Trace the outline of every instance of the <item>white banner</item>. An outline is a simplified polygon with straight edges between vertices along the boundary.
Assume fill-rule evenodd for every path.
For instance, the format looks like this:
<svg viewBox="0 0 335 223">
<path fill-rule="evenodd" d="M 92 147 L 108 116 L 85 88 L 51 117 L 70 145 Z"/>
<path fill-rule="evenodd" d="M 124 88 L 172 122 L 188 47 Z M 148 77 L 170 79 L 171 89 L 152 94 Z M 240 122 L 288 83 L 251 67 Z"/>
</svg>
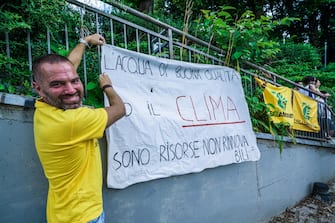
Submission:
<svg viewBox="0 0 335 223">
<path fill-rule="evenodd" d="M 198 172 L 208 168 L 247 161 L 257 161 L 260 157 L 255 135 L 252 129 L 247 105 L 241 83 L 240 75 L 233 69 L 226 67 L 213 65 L 189 63 L 150 56 L 107 45 L 103 45 L 102 50 L 101 70 L 109 75 L 116 90 L 123 100 L 126 106 L 126 116 L 110 127 L 107 132 L 108 148 L 108 164 L 107 183 L 109 188 L 124 188 L 135 183 L 176 175 Z"/>
</svg>

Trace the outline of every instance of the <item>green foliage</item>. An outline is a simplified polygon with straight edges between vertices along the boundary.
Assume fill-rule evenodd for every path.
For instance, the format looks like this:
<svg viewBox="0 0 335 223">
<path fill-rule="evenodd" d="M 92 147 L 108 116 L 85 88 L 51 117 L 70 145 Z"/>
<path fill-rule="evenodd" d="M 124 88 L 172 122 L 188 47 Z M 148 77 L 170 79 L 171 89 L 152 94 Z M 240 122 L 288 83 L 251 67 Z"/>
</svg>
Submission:
<svg viewBox="0 0 335 223">
<path fill-rule="evenodd" d="M 34 28 L 31 29 L 39 29 L 45 27 L 49 29 L 54 31 L 54 32 L 63 28 L 64 21 L 68 21 L 68 16 L 66 8 L 66 1 L 64 0 L 48 1 L 50 0 L 31 0 L 29 1 L 22 1 L 20 7 L 24 14 L 26 14 L 26 19 L 28 23 Z"/>
<path fill-rule="evenodd" d="M 269 114 L 268 116 L 269 110 L 266 104 L 264 103 L 262 95 L 262 89 L 260 88 L 256 88 L 256 90 L 254 94 L 250 94 L 250 92 L 245 96 L 248 104 L 253 106 L 249 106 L 249 111 L 254 132 L 270 132 L 270 127 Z M 244 76 L 244 78 L 250 78 L 245 76 Z"/>
<path fill-rule="evenodd" d="M 281 155 L 283 148 L 283 137 L 288 136 L 294 139 L 292 132 L 287 123 L 273 123 L 270 119 L 270 109 L 274 107 L 273 105 L 269 104 L 265 104 L 263 97 L 263 88 L 257 87 L 253 93 L 249 92 L 246 92 L 246 99 L 248 106 L 249 111 L 252 125 L 254 132 L 271 133 L 274 137 L 274 139 L 277 143 Z M 250 82 L 250 78 L 247 76 L 243 76 L 243 78 Z"/>
<path fill-rule="evenodd" d="M 0 9 L 0 19 L 1 17 L 0 30 L 1 34 L 7 32 L 10 43 L 9 48 L 11 57 L 7 57 L 6 44 L 4 36 L 0 36 L 4 40 L 0 40 L 0 91 L 10 93 L 37 96 L 32 89 L 30 78 L 31 74 L 29 67 L 27 55 L 27 40 L 28 30 L 30 33 L 32 57 L 33 60 L 42 55 L 48 53 L 47 44 L 47 30 L 49 30 L 50 36 L 50 43 L 51 53 L 56 53 L 65 56 L 69 53 L 65 48 L 65 37 L 64 32 L 65 24 L 68 24 L 68 31 L 69 43 L 70 49 L 77 44 L 76 40 L 81 36 L 79 32 L 81 27 L 79 11 L 68 6 L 64 0 L 53 1 L 41 0 L 33 0 L 29 1 L 5 1 Z M 97 61 L 97 53 L 90 52 L 97 49 L 87 50 L 86 57 L 87 66 L 86 68 L 87 80 L 89 83 L 97 81 L 98 70 L 96 65 Z M 99 86 L 89 84 L 87 88 L 88 94 L 86 100 L 91 105 L 102 106 L 102 94 Z M 97 30 L 94 26 L 95 14 L 86 13 L 87 22 L 83 24 L 91 30 Z M 83 65 L 81 65 L 78 72 L 83 81 Z"/>
<path fill-rule="evenodd" d="M 0 21 L 2 21 L 0 24 L 0 32 L 9 32 L 15 29 L 29 29 L 31 28 L 29 24 L 26 23 L 23 19 L 21 15 L 8 11 L 0 11 Z"/>
<path fill-rule="evenodd" d="M 286 44 L 281 44 L 280 46 L 280 50 L 277 54 L 275 60 L 271 62 L 277 62 L 280 64 L 305 64 L 309 69 L 311 68 L 315 69 L 313 68 L 321 67 L 321 59 L 320 55 L 317 49 L 310 44 L 300 43 L 287 42 Z"/>
<path fill-rule="evenodd" d="M 285 136 L 290 136 L 291 134 L 291 132 L 288 124 L 286 123 L 280 122 L 282 123 L 275 123 L 271 122 L 271 134 L 274 135 L 275 139 L 276 143 L 277 142 L 280 153 L 281 154 L 282 154 L 283 148 L 283 140 Z"/>
<path fill-rule="evenodd" d="M 175 0 L 171 1 L 155 1 L 156 6 L 155 7 L 157 14 L 164 15 L 169 15 L 172 20 L 177 21 L 181 18 L 183 18 L 179 15 L 184 15 L 187 0 Z M 200 9 L 206 8 L 210 5 L 206 2 L 201 0 L 193 0 L 192 3 L 193 5 L 192 10 L 196 16 Z M 181 26 L 174 26 L 177 27 L 183 27 Z"/>
<path fill-rule="evenodd" d="M 103 104 L 103 95 L 99 85 L 97 84 L 98 80 L 96 79 L 97 80 L 88 82 L 87 87 L 88 96 L 84 98 L 84 104 L 92 106 L 96 108 L 104 107 Z"/>
<path fill-rule="evenodd" d="M 292 80 L 298 80 L 307 74 L 312 74 L 321 80 L 323 89 L 334 95 L 335 80 L 334 65 L 330 65 L 329 69 L 315 70 L 315 66 L 319 69 L 321 65 L 319 52 L 309 44 L 295 44 L 291 41 L 281 45 L 272 35 L 274 30 L 289 25 L 297 19 L 287 17 L 275 20 L 269 16 L 256 15 L 248 9 L 243 12 L 239 9 L 229 6 L 223 6 L 216 11 L 203 10 L 203 17 L 189 24 L 188 30 L 196 36 L 200 36 L 202 40 L 206 40 L 226 51 L 226 65 L 238 67 L 242 60 L 248 60 L 263 65 L 267 65 L 269 69 Z M 0 32 L 8 31 L 11 44 L 11 58 L 7 58 L 5 41 L 0 41 L 0 91 L 19 94 L 34 95 L 31 89 L 26 52 L 27 52 L 26 43 L 21 41 L 26 38 L 28 29 L 31 33 L 33 60 L 47 52 L 46 33 L 50 29 L 51 43 L 51 51 L 63 55 L 67 55 L 64 36 L 64 23 L 68 24 L 69 39 L 78 40 L 80 29 L 84 28 L 92 33 L 96 31 L 95 14 L 86 12 L 82 16 L 78 11 L 68 7 L 64 0 L 52 1 L 42 0 L 20 1 L 12 1 L 6 0 L 0 8 L 0 17 L 1 21 Z M 101 108 L 102 94 L 97 83 L 98 70 L 96 65 L 98 58 L 94 48 L 86 52 L 86 77 L 84 78 L 83 65 L 79 67 L 78 72 L 83 80 L 87 79 L 87 96 L 84 102 Z M 255 131 L 264 132 L 270 132 L 272 128 L 267 118 L 267 108 L 257 95 L 247 95 L 252 120 Z M 156 16 L 159 20 L 164 21 L 175 27 L 184 27 L 183 17 L 174 12 L 180 11 L 184 14 L 185 1 L 174 2 L 175 11 L 164 15 L 160 10 L 155 9 Z M 138 33 L 140 44 L 136 43 L 136 30 L 128 27 L 126 35 L 128 49 L 147 53 L 148 38 L 144 33 Z M 114 24 L 114 42 L 116 46 L 124 47 L 124 39 L 123 26 Z M 121 11 L 113 12 L 128 21 L 132 21 L 138 24 L 151 29 L 151 24 L 145 21 L 141 21 Z M 108 18 L 99 28 L 107 40 L 111 39 L 110 26 Z M 188 56 L 185 49 L 175 48 L 175 59 L 182 59 L 187 60 Z M 197 55 L 196 63 L 208 63 L 201 55 Z M 194 0 L 194 7 L 198 10 L 202 2 Z M 165 57 L 169 53 L 164 50 L 155 54 Z M 74 47 L 77 42 L 69 42 L 70 48 Z M 159 4 L 166 4 L 161 0 Z"/>
<path fill-rule="evenodd" d="M 10 93 L 30 95 L 33 93 L 29 91 L 31 90 L 30 80 L 30 75 L 29 71 L 26 70 L 27 64 L 26 62 L 21 59 L 17 59 L 9 58 L 6 56 L 2 54 L 0 54 L 0 90 L 3 91 Z"/>
<path fill-rule="evenodd" d="M 302 44 L 300 43 L 296 44 L 292 42 L 288 42 L 285 44 L 280 44 L 280 51 L 275 59 L 264 65 L 267 69 L 284 77 L 292 81 L 302 80 L 304 76 L 310 75 L 315 77 L 320 80 L 321 84 L 320 90 L 323 90 L 331 94 L 333 96 L 328 98 L 328 102 L 331 106 L 335 107 L 335 64 L 331 63 L 326 67 L 322 67 L 321 61 L 321 57 L 316 48 L 309 44 Z"/>
<path fill-rule="evenodd" d="M 45 41 L 47 27 L 55 33 L 57 33 L 61 25 L 65 19 L 64 12 L 65 1 L 50 1 L 42 0 L 20 1 L 8 1 L 6 0 L 2 2 L 0 10 L 0 31 L 2 35 L 0 42 L 0 89 L 5 92 L 12 93 L 30 95 L 35 95 L 31 88 L 30 79 L 30 74 L 27 57 L 27 42 L 23 40 L 27 40 L 28 31 L 31 33 L 33 58 L 35 58 L 47 52 Z M 5 41 L 8 37 L 10 44 L 8 48 Z M 55 39 L 58 39 L 58 36 L 51 36 Z M 7 56 L 7 49 L 10 55 L 10 57 Z M 7 36 L 5 37 L 5 32 Z"/>
<path fill-rule="evenodd" d="M 233 62 L 236 66 L 239 60 L 247 60 L 252 61 L 255 63 L 259 63 L 273 59 L 280 50 L 278 42 L 271 39 L 271 31 L 273 31 L 275 27 L 289 24 L 296 19 L 292 18 L 286 18 L 279 20 L 274 20 L 269 16 L 261 16 L 257 19 L 252 11 L 245 11 L 241 16 L 234 14 L 235 8 L 228 6 L 223 6 L 220 11 L 212 12 L 208 10 L 203 10 L 205 19 L 200 29 L 203 35 L 212 35 L 209 39 L 213 39 L 213 44 L 225 50 L 226 54 L 225 64 L 229 66 Z"/>
</svg>

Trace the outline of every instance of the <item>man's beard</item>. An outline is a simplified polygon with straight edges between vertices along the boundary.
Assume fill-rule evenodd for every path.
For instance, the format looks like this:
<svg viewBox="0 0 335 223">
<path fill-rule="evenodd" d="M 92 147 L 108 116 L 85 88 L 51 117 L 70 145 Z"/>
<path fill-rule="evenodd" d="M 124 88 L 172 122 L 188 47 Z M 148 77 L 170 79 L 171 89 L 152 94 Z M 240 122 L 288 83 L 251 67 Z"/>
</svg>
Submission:
<svg viewBox="0 0 335 223">
<path fill-rule="evenodd" d="M 50 95 L 49 94 L 45 92 L 45 95 L 48 97 L 44 97 L 43 100 L 50 105 L 51 105 L 60 109 L 64 109 L 65 110 L 70 109 L 74 109 L 78 108 L 82 106 L 82 98 L 83 98 L 82 94 L 78 91 L 74 94 L 72 94 L 60 95 L 60 96 L 56 98 L 50 97 Z M 63 98 L 70 97 L 72 96 L 78 96 L 79 98 L 80 99 L 76 102 L 70 103 L 65 103 Z"/>
</svg>

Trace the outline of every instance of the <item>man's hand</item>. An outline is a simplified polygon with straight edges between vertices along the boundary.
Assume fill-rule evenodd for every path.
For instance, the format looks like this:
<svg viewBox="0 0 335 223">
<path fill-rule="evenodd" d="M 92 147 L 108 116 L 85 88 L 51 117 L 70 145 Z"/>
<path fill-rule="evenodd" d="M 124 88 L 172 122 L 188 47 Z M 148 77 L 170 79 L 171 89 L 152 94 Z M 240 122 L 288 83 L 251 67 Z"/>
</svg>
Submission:
<svg viewBox="0 0 335 223">
<path fill-rule="evenodd" d="M 84 52 L 87 44 L 88 46 L 93 45 L 102 45 L 106 43 L 105 39 L 102 35 L 98 34 L 93 34 L 85 37 L 83 43 L 81 40 L 80 42 L 70 53 L 68 56 L 68 58 L 73 64 L 76 71 L 80 63 Z"/>
<path fill-rule="evenodd" d="M 104 73 L 102 74 L 100 74 L 99 77 L 100 88 L 103 89 L 104 86 L 108 85 L 112 85 L 112 83 L 108 75 Z"/>
<path fill-rule="evenodd" d="M 94 34 L 90 35 L 84 38 L 85 41 L 90 45 L 102 45 L 106 43 L 105 39 L 102 35 L 98 34 Z"/>
</svg>

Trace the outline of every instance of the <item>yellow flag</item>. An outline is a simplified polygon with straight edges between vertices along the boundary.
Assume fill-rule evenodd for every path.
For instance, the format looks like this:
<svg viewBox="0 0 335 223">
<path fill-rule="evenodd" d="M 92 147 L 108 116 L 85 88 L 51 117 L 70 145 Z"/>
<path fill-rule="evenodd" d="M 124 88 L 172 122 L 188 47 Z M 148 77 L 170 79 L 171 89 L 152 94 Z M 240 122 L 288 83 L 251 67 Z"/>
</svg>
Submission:
<svg viewBox="0 0 335 223">
<path fill-rule="evenodd" d="M 317 101 L 316 101 L 309 97 L 296 91 L 294 92 L 293 103 L 294 123 L 292 127 L 292 129 L 311 132 L 316 132 L 320 131 L 320 128 L 317 117 L 318 116 L 317 111 L 317 106 L 318 108 Z"/>
<path fill-rule="evenodd" d="M 265 81 L 258 78 L 259 77 L 254 76 L 254 78 L 259 86 L 264 87 L 266 86 L 266 82 Z"/>
<path fill-rule="evenodd" d="M 279 123 L 283 122 L 292 125 L 294 121 L 293 117 L 292 100 L 292 91 L 290 88 L 286 87 L 278 87 L 271 84 L 267 83 L 263 93 L 264 102 L 267 104 L 270 109 L 270 116 L 271 116 L 270 120 L 274 123 Z"/>
</svg>

